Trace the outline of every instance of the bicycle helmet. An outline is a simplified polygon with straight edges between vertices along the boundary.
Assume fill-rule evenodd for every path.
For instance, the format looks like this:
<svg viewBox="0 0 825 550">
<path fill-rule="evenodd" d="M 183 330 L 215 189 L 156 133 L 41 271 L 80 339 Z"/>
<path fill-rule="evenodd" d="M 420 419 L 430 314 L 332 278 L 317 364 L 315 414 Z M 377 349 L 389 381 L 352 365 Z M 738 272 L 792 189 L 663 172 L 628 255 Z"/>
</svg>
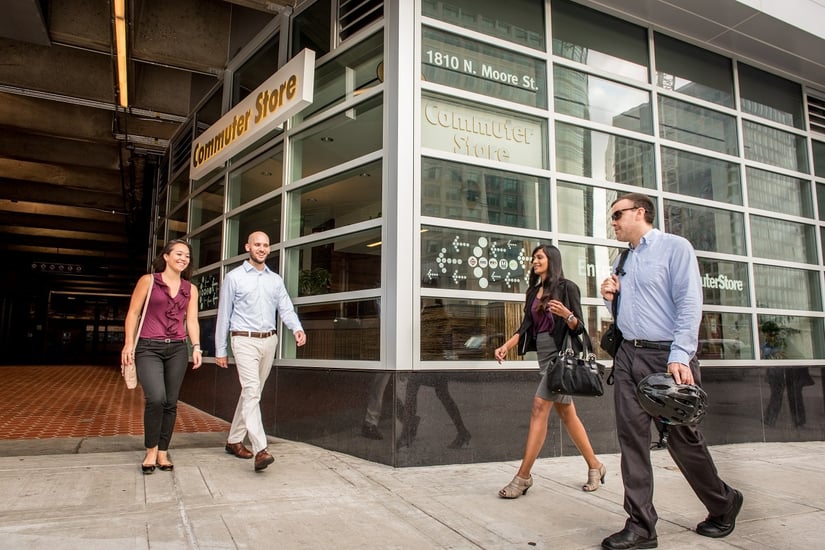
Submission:
<svg viewBox="0 0 825 550">
<path fill-rule="evenodd" d="M 644 410 L 655 419 L 667 425 L 681 426 L 686 425 L 696 425 L 701 422 L 705 414 L 707 406 L 707 395 L 699 386 L 687 384 L 677 384 L 670 373 L 654 373 L 644 378 L 637 386 L 636 393 L 639 402 Z"/>
</svg>

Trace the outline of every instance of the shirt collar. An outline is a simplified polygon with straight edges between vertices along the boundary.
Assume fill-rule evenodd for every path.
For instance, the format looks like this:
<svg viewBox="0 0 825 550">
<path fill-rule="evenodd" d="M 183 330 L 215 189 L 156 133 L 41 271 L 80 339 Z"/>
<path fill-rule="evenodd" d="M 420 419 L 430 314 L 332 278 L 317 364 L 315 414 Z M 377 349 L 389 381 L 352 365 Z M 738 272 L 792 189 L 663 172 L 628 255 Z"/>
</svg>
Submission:
<svg viewBox="0 0 825 550">
<path fill-rule="evenodd" d="M 242 264 L 244 269 L 246 273 L 248 273 L 252 271 L 257 271 L 257 269 L 253 266 L 249 260 L 244 260 L 243 264 Z M 264 269 L 261 271 L 262 273 L 271 272 L 267 264 L 264 264 Z"/>
<path fill-rule="evenodd" d="M 640 248 L 644 245 L 649 246 L 653 244 L 661 235 L 661 231 L 655 228 L 652 228 L 640 239 L 638 247 L 633 247 L 632 243 L 628 246 L 631 250 Z"/>
</svg>

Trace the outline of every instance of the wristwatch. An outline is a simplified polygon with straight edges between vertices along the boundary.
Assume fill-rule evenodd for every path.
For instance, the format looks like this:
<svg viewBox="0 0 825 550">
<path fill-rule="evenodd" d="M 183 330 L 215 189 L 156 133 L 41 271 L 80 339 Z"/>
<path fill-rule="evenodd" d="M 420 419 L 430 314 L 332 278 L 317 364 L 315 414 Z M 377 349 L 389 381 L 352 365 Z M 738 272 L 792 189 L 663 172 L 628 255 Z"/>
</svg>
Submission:
<svg viewBox="0 0 825 550">
<path fill-rule="evenodd" d="M 576 318 L 574 314 L 574 313 L 571 312 L 569 316 L 566 319 L 566 320 L 568 323 L 572 321 Z"/>
</svg>

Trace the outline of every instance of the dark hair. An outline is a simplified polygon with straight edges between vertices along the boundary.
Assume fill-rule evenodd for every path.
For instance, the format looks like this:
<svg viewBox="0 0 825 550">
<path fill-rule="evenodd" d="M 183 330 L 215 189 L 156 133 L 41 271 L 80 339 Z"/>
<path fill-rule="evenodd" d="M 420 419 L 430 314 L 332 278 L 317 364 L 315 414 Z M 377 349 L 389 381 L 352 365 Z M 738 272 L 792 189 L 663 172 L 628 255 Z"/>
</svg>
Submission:
<svg viewBox="0 0 825 550">
<path fill-rule="evenodd" d="M 164 271 L 166 267 L 166 262 L 163 256 L 170 254 L 174 246 L 181 243 L 187 247 L 190 255 L 190 262 L 181 274 L 181 279 L 190 280 L 192 269 L 192 264 L 191 260 L 192 256 L 192 248 L 189 242 L 183 239 L 175 239 L 166 243 L 166 244 L 161 252 L 152 262 L 152 272 L 156 272 L 159 273 Z"/>
<path fill-rule="evenodd" d="M 655 217 L 655 209 L 653 201 L 647 195 L 640 193 L 629 193 L 619 197 L 611 203 L 611 207 L 620 201 L 625 200 L 631 201 L 634 208 L 643 208 L 645 211 L 645 220 L 648 224 L 653 225 Z"/>
<path fill-rule="evenodd" d="M 546 244 L 541 244 L 534 248 L 531 254 L 531 260 L 540 249 L 548 259 L 548 274 L 542 284 L 543 291 L 538 308 L 539 311 L 545 311 L 549 302 L 555 295 L 561 281 L 564 277 L 561 254 L 558 248 L 552 245 Z M 538 285 L 541 281 L 540 277 L 531 266 L 528 282 L 528 290 Z"/>
</svg>

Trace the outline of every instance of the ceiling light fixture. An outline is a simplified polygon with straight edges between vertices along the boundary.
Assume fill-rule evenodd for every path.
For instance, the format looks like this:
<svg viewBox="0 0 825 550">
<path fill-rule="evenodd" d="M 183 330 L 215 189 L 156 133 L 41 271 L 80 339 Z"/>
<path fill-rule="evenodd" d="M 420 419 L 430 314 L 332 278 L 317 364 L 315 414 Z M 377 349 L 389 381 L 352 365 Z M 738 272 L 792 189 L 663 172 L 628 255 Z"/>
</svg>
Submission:
<svg viewBox="0 0 825 550">
<path fill-rule="evenodd" d="M 126 46 L 125 0 L 114 0 L 115 35 L 117 63 L 118 91 L 118 97 L 120 106 L 125 108 L 128 107 L 128 88 Z"/>
</svg>

